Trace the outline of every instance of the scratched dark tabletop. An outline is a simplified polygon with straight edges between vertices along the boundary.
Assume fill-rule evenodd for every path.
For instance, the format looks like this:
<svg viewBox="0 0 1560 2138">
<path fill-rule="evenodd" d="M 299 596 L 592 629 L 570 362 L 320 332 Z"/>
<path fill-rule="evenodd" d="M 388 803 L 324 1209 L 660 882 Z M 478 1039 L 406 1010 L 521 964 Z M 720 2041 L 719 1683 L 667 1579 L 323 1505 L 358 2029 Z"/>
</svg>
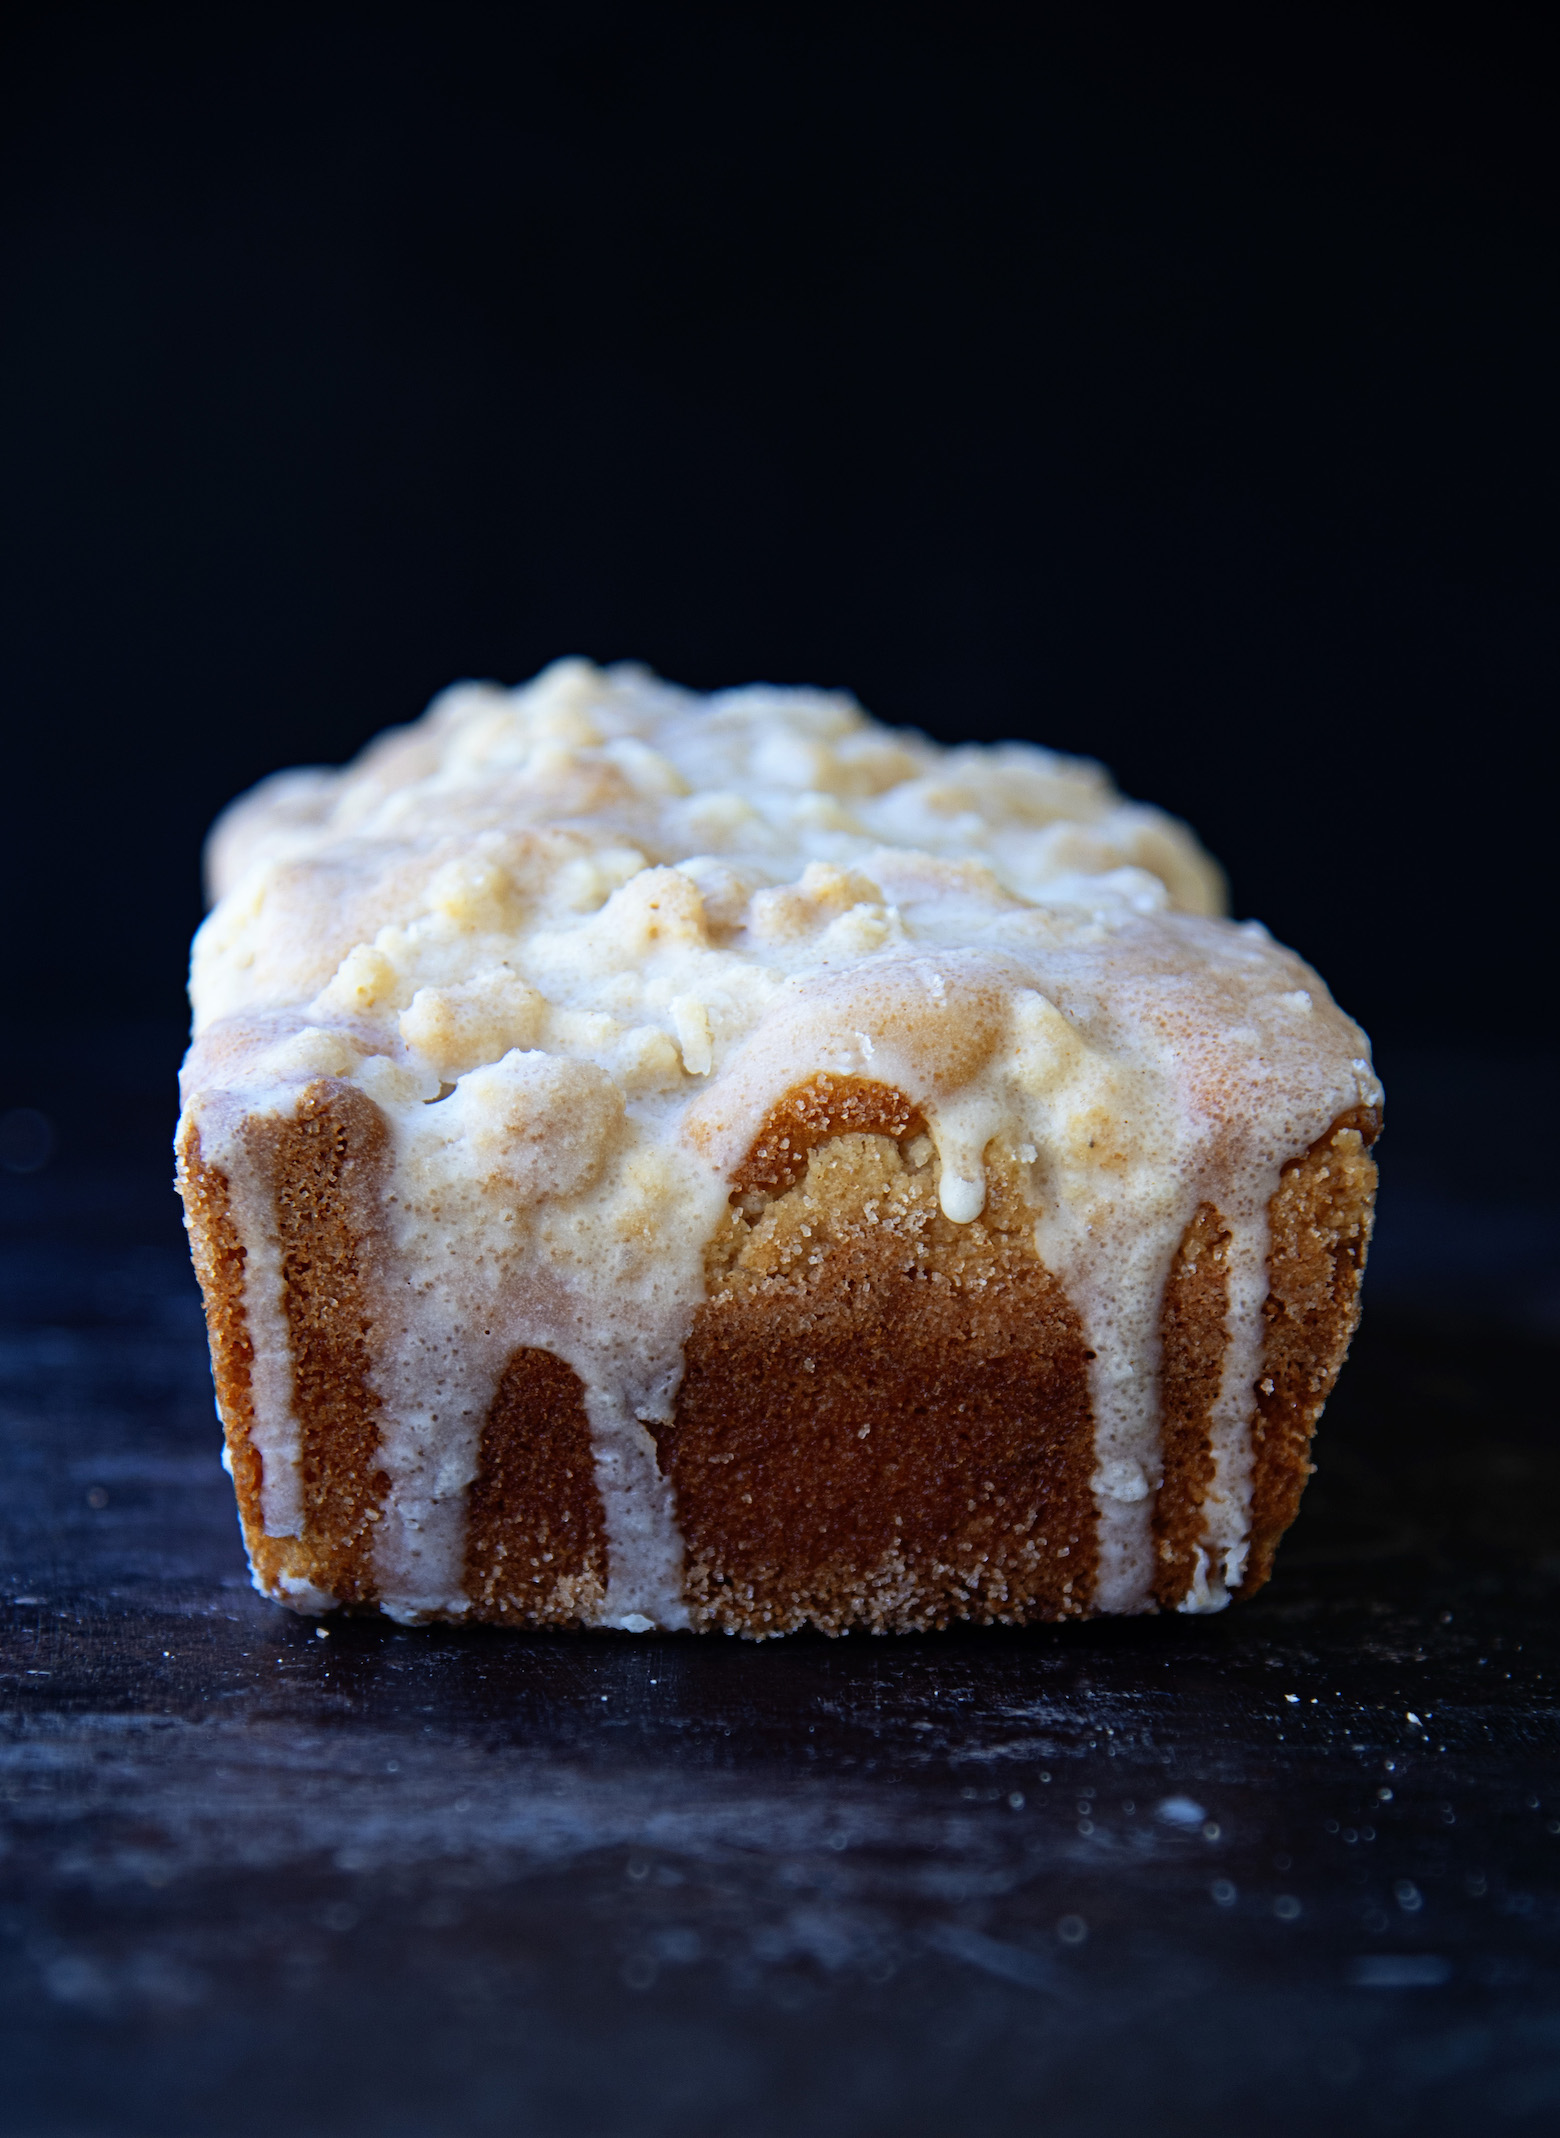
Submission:
<svg viewBox="0 0 1560 2138">
<path fill-rule="evenodd" d="M 1165 2133 L 1553 2129 L 1560 2120 L 1560 1276 L 1553 1183 L 1536 1159 L 1504 1201 L 1436 1167 L 1436 1127 L 1480 1076 L 1509 1103 L 1514 1080 L 1552 1102 L 1545 1065 L 1405 1055 L 1388 1072 L 1387 1190 L 1371 1313 L 1324 1426 L 1319 1472 L 1269 1591 L 1225 1615 L 897 1640 L 533 1637 L 290 1618 L 249 1590 L 218 1446 L 197 1301 L 168 1189 L 168 1033 L 15 1034 L 4 1051 L 3 1108 L 1 1139 L 0 1244 L 0 2132 L 11 2138 L 226 2138 L 226 2134 L 842 2134 Z"/>
</svg>

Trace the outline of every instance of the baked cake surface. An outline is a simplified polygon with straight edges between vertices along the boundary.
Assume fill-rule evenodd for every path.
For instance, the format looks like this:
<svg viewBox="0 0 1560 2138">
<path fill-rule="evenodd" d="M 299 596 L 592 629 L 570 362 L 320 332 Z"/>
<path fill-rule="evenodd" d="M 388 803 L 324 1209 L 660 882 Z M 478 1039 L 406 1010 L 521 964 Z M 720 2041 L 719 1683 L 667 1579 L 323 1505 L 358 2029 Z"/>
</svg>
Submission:
<svg viewBox="0 0 1560 2138">
<path fill-rule="evenodd" d="M 1117 796 L 1100 768 L 1023 745 L 948 750 L 868 721 L 848 697 L 758 688 L 700 699 L 635 670 L 568 661 L 516 691 L 461 685 L 339 772 L 284 773 L 235 804 L 212 835 L 213 909 L 196 940 L 178 1163 L 241 1516 L 257 1586 L 300 1609 L 377 1608 L 397 1617 L 772 1632 L 1218 1607 L 1264 1580 L 1309 1471 L 1309 1439 L 1352 1334 L 1369 1231 L 1381 1097 L 1364 1037 L 1310 969 L 1257 926 L 1224 920 L 1222 877 L 1183 825 Z"/>
</svg>

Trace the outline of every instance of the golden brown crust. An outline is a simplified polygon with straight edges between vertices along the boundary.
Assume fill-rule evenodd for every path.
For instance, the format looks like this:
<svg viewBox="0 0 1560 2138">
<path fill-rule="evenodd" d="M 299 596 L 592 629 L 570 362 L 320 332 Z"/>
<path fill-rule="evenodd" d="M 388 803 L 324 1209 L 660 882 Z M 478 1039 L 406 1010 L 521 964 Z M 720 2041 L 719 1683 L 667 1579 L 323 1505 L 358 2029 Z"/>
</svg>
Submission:
<svg viewBox="0 0 1560 2138">
<path fill-rule="evenodd" d="M 299 1462 L 309 1580 L 347 1605 L 373 1601 L 373 1532 L 389 1482 L 379 1466 L 378 1398 L 370 1385 L 372 1318 L 367 1263 L 389 1140 L 383 1116 L 368 1097 L 345 1082 L 327 1081 L 306 1088 L 292 1117 L 261 1117 L 245 1127 L 252 1154 L 274 1184 L 276 1225 L 282 1252 L 285 1312 L 293 1359 L 293 1405 L 299 1428 Z"/>
<path fill-rule="evenodd" d="M 1359 1294 L 1373 1217 L 1377 1169 L 1368 1151 L 1381 1126 L 1375 1110 L 1361 1107 L 1341 1116 L 1301 1157 L 1287 1165 L 1270 1206 L 1269 1284 L 1262 1375 L 1258 1387 L 1250 1551 L 1239 1595 L 1249 1595 L 1268 1580 L 1277 1544 L 1296 1514 L 1311 1466 L 1308 1453 L 1316 1422 L 1335 1383 L 1359 1318 Z"/>
<path fill-rule="evenodd" d="M 1162 1608 L 1175 1607 L 1192 1587 L 1203 1524 L 1203 1503 L 1213 1479 L 1212 1413 L 1220 1388 L 1227 1341 L 1229 1226 L 1211 1203 L 1198 1207 L 1179 1245 L 1167 1282 L 1161 1314 L 1162 1476 L 1152 1521 L 1157 1558 L 1153 1594 Z"/>
<path fill-rule="evenodd" d="M 197 1125 L 188 1121 L 176 1146 L 177 1176 L 195 1271 L 202 1290 L 214 1387 L 243 1529 L 252 1554 L 261 1535 L 261 1460 L 250 1438 L 253 1415 L 251 1384 L 253 1354 L 244 1311 L 243 1278 L 245 1256 L 231 1215 L 228 1178 L 204 1161 Z"/>
<path fill-rule="evenodd" d="M 298 1423 L 302 1536 L 270 1537 L 264 1531 L 261 1501 L 262 1463 L 253 1442 L 252 1347 L 244 1311 L 245 1252 L 231 1214 L 230 1182 L 202 1154 L 198 1129 L 190 1122 L 179 1144 L 180 1183 L 196 1268 L 205 1300 L 214 1379 L 247 1547 L 258 1577 L 272 1593 L 287 1581 L 303 1581 L 348 1605 L 372 1602 L 372 1530 L 388 1483 L 378 1465 L 377 1399 L 369 1386 L 369 1308 L 363 1259 L 387 1141 L 383 1118 L 369 1099 L 344 1083 L 320 1082 L 301 1094 L 295 1117 L 255 1116 L 242 1129 L 248 1158 L 273 1186 L 284 1283 L 283 1302 L 293 1363 L 293 1409 Z"/>
<path fill-rule="evenodd" d="M 1082 1613 L 1093 1586 L 1097 1554 L 1087 1356 L 1075 1310 L 1033 1252 L 1033 1223 L 1012 1162 L 988 1152 L 989 1203 L 976 1224 L 954 1227 L 938 1209 L 935 1166 L 914 1167 L 888 1136 L 852 1132 L 810 1152 L 806 1177 L 774 1200 L 750 1228 L 735 1212 L 713 1250 L 711 1296 L 696 1318 L 675 1422 L 658 1436 L 686 1543 L 686 1588 L 695 1623 L 770 1635 L 810 1622 L 833 1633 L 855 1624 L 881 1631 L 933 1627 L 957 1618 L 1010 1623 Z"/>
<path fill-rule="evenodd" d="M 595 1481 L 590 1430 L 579 1379 L 570 1367 L 545 1350 L 522 1346 L 511 1355 L 482 1432 L 477 1477 L 470 1488 L 465 1584 L 476 1618 L 502 1623 L 577 1624 L 597 1610 L 605 1594 L 607 1566 L 604 1514 Z"/>
<path fill-rule="evenodd" d="M 922 1113 L 895 1087 L 860 1077 L 821 1073 L 789 1090 L 766 1114 L 752 1145 L 732 1177 L 733 1198 L 746 1194 L 781 1195 L 804 1176 L 810 1152 L 831 1139 L 847 1133 L 873 1133 L 900 1140 L 925 1131 Z"/>
</svg>

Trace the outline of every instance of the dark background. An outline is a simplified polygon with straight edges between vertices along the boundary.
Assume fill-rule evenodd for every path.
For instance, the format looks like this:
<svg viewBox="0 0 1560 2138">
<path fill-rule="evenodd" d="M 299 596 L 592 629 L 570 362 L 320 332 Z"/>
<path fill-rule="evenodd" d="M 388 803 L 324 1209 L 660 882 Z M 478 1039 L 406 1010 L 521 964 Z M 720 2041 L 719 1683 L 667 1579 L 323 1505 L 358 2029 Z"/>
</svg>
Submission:
<svg viewBox="0 0 1560 2138">
<path fill-rule="evenodd" d="M 875 714 L 949 739 L 1020 734 L 1104 758 L 1128 791 L 1183 812 L 1231 868 L 1236 901 L 1317 962 L 1343 1002 L 1387 1042 L 1552 1035 L 1556 992 L 1539 981 L 1553 846 L 1549 741 L 1560 675 L 1556 82 L 1538 12 L 1472 8 L 1438 23 L 1355 5 L 1230 11 L 615 7 L 14 8 L 0 78 L 4 606 L 6 998 L 17 1015 L 178 1016 L 204 826 L 232 793 L 281 764 L 340 759 L 461 674 L 519 680 L 562 651 L 641 659 L 696 687 L 765 679 L 851 686 Z"/>
<path fill-rule="evenodd" d="M 991 2136 L 1549 2132 L 1560 2115 L 1560 1108 L 1552 938 L 1560 524 L 1560 84 L 1539 10 L 1040 8 L 267 7 L 11 7 L 0 29 L 0 941 L 0 2138 L 516 2138 Z M 883 1641 L 592 1640 L 292 1618 L 249 1591 L 217 1448 L 201 1316 L 168 1177 L 184 969 L 204 827 L 231 794 L 280 764 L 341 759 L 460 674 L 520 680 L 560 652 L 644 659 L 685 684 L 816 681 L 946 739 L 1019 733 L 1106 759 L 1127 790 L 1183 812 L 1230 867 L 1236 901 L 1310 956 L 1374 1035 L 1390 1098 L 1365 1324 L 1318 1440 L 1319 1471 L 1269 1589 L 1232 1612 Z"/>
</svg>

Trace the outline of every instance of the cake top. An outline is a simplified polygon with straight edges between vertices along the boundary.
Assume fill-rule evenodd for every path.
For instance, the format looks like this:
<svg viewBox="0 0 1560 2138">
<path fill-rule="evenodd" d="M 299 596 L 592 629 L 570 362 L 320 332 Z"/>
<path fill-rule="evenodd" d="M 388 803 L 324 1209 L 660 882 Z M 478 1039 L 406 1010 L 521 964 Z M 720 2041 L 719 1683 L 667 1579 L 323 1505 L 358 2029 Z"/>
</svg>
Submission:
<svg viewBox="0 0 1560 2138">
<path fill-rule="evenodd" d="M 690 1141 L 723 1173 L 737 1165 L 767 1101 L 820 1068 L 894 1084 L 943 1122 L 944 1209 L 955 1220 L 980 1210 L 980 1153 L 951 1124 L 974 1106 L 980 1135 L 1021 1118 L 1023 1079 L 1059 1051 L 1094 1084 L 1108 1063 L 1116 1107 L 1154 1112 L 1120 1080 L 1145 1071 L 1195 1116 L 1293 1135 L 1327 1092 L 1373 1091 L 1361 1033 L 1336 1011 L 1314 974 L 1255 925 L 1222 922 L 1223 877 L 1184 824 L 1120 797 L 1101 766 L 1020 743 L 952 748 L 871 721 L 847 695 L 760 686 L 699 698 L 642 670 L 564 660 L 519 689 L 455 685 L 413 726 L 384 733 L 344 770 L 289 771 L 264 782 L 225 813 L 209 845 L 214 906 L 193 948 L 194 1082 L 297 1083 L 312 1076 L 398 1073 L 404 1098 L 426 1103 L 519 1056 L 546 1082 L 554 1158 L 566 1144 L 564 1088 Z"/>
<path fill-rule="evenodd" d="M 442 693 L 419 723 L 381 735 L 346 769 L 285 772 L 263 782 L 220 819 L 207 850 L 211 890 L 220 905 L 197 942 L 192 985 L 198 1028 L 235 1012 L 307 1003 L 334 979 L 334 1011 L 400 1020 L 404 1039 L 444 1072 L 475 1066 L 481 998 L 501 1026 L 508 952 L 567 966 L 570 997 L 597 992 L 595 1007 L 622 1020 L 625 942 L 641 943 L 646 909 L 662 912 L 658 966 L 693 933 L 720 956 L 719 986 L 730 991 L 742 966 L 776 974 L 842 965 L 920 940 L 955 939 L 975 918 L 1028 902 L 1076 912 L 1223 911 L 1223 877 L 1186 827 L 1157 810 L 1122 800 L 1101 766 L 1020 743 L 950 749 L 870 720 L 846 694 L 758 687 L 699 697 L 634 668 L 562 660 L 517 690 L 465 683 Z M 436 1039 L 431 1004 L 406 1021 L 405 983 L 463 990 L 462 1040 Z M 647 972 L 642 1008 L 682 1044 L 657 974 Z M 711 1044 L 731 1035 L 731 1015 L 717 1018 Z"/>
</svg>

